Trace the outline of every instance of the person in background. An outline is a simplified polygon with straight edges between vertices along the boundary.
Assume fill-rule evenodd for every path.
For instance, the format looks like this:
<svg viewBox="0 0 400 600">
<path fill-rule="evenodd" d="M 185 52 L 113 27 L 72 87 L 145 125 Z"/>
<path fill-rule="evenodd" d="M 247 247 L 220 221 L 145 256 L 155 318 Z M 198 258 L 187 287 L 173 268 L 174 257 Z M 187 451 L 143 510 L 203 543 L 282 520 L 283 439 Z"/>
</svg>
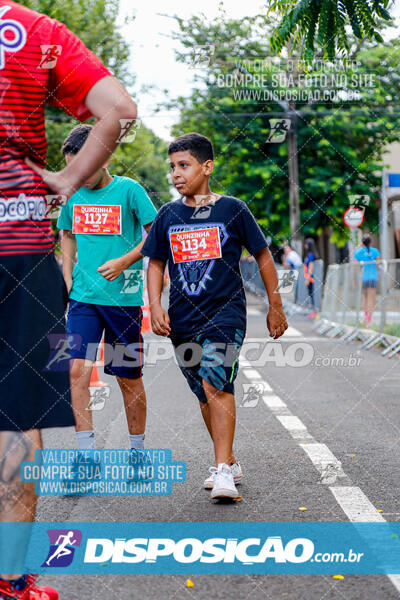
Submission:
<svg viewBox="0 0 400 600">
<path fill-rule="evenodd" d="M 283 259 L 283 265 L 287 268 L 296 269 L 302 266 L 302 262 L 301 258 L 297 252 L 296 252 L 288 243 L 284 245 L 283 252 L 284 252 Z"/>
<path fill-rule="evenodd" d="M 313 276 L 315 264 L 315 260 L 318 258 L 316 249 L 315 242 L 312 238 L 307 238 L 305 241 L 305 249 L 304 268 L 304 272 L 305 282 L 310 300 L 312 311 L 309 318 L 313 318 L 315 315 L 314 285 L 314 278 Z"/>
<path fill-rule="evenodd" d="M 293 270 L 297 270 L 297 275 L 294 284 L 294 292 L 293 297 L 295 302 L 297 302 L 298 286 L 298 273 L 303 263 L 301 258 L 299 254 L 293 249 L 289 243 L 285 243 L 282 250 L 282 263 L 285 268 L 290 269 L 289 273 L 291 273 L 294 278 Z"/>
<path fill-rule="evenodd" d="M 367 325 L 371 324 L 373 311 L 375 303 L 375 299 L 378 280 L 378 272 L 377 263 L 380 259 L 380 253 L 378 249 L 371 246 L 371 239 L 369 235 L 365 235 L 362 240 L 362 247 L 357 250 L 354 256 L 354 260 L 362 264 L 362 286 L 364 297 L 364 307 L 365 321 Z"/>
</svg>

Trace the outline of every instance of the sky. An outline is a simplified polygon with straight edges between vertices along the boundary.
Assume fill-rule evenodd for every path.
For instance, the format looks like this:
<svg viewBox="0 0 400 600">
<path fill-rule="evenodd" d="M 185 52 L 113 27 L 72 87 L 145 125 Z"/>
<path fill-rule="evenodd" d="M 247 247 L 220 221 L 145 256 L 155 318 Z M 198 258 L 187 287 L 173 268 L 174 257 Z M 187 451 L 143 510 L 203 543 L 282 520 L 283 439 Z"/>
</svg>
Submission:
<svg viewBox="0 0 400 600">
<path fill-rule="evenodd" d="M 195 14 L 203 13 L 210 19 L 216 16 L 220 2 L 225 7 L 229 17 L 236 18 L 262 13 L 265 9 L 265 2 L 258 0 L 223 0 L 219 2 L 215 0 L 184 0 L 171 0 L 167 3 L 163 0 L 120 0 L 119 22 L 122 24 L 125 16 L 135 14 L 136 18 L 130 26 L 122 25 L 121 32 L 131 46 L 130 64 L 136 76 L 136 87 L 135 100 L 138 104 L 140 116 L 145 124 L 161 137 L 167 140 L 171 139 L 170 128 L 178 119 L 178 114 L 163 109 L 159 114 L 154 114 L 154 107 L 162 104 L 165 100 L 164 90 L 168 90 L 173 98 L 180 95 L 188 96 L 193 86 L 193 69 L 176 61 L 174 50 L 180 43 L 169 37 L 174 30 L 179 31 L 175 21 L 167 16 L 176 14 L 186 19 Z M 391 14 L 400 22 L 400 0 L 398 0 Z M 144 86 L 153 86 L 153 89 L 145 92 L 138 92 Z M 395 31 L 391 29 L 384 37 L 393 37 Z"/>
<path fill-rule="evenodd" d="M 154 114 L 154 106 L 161 104 L 165 101 L 164 89 L 168 89 L 172 97 L 189 95 L 193 85 L 193 70 L 176 61 L 174 50 L 180 43 L 169 38 L 173 30 L 178 31 L 178 27 L 173 19 L 161 15 L 178 15 L 183 18 L 188 18 L 193 14 L 203 13 L 211 19 L 217 14 L 219 2 L 215 0 L 202 0 L 198 2 L 191 0 L 171 0 L 167 3 L 163 0 L 120 0 L 120 24 L 126 15 L 136 14 L 136 18 L 132 25 L 122 27 L 121 31 L 126 40 L 131 44 L 131 67 L 136 76 L 136 90 L 149 85 L 157 88 L 144 94 L 140 93 L 134 98 L 139 108 L 139 114 L 145 125 L 149 127 L 158 135 L 167 140 L 171 139 L 170 126 L 178 120 L 178 115 L 167 111 L 161 111 L 161 114 Z M 229 11 L 229 17 L 238 18 L 261 13 L 265 9 L 263 1 L 257 0 L 224 0 L 220 3 Z"/>
</svg>

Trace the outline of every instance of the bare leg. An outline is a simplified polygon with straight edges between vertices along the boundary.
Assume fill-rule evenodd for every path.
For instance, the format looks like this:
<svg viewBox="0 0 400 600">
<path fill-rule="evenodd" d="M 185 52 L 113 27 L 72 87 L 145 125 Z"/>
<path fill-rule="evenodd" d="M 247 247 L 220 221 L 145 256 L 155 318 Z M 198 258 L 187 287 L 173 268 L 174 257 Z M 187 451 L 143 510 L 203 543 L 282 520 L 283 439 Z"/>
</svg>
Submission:
<svg viewBox="0 0 400 600">
<path fill-rule="evenodd" d="M 88 408 L 90 400 L 90 390 L 89 392 L 90 379 L 93 367 L 93 362 L 86 359 L 73 359 L 70 371 L 72 404 L 76 422 L 76 431 L 82 431 L 93 430 L 93 424 L 92 413 Z"/>
<path fill-rule="evenodd" d="M 34 452 L 42 447 L 40 430 L 36 429 L 25 432 L 0 431 L 0 522 L 32 522 L 35 514 L 37 498 L 35 494 L 34 483 L 21 482 L 20 475 L 20 464 L 25 461 L 34 461 Z M 29 542 L 28 537 L 25 547 L 18 546 L 16 559 L 20 557 L 22 553 L 26 554 Z M 1 577 L 6 579 L 17 578 L 22 574 L 2 574 Z M 14 550 L 11 544 L 10 552 Z"/>
<path fill-rule="evenodd" d="M 132 435 L 137 435 L 145 433 L 146 421 L 146 414 L 147 410 L 146 403 L 146 396 L 143 384 L 143 381 L 141 377 L 136 379 L 117 377 L 117 380 L 123 396 L 129 432 Z"/>
<path fill-rule="evenodd" d="M 368 314 L 368 288 L 367 288 L 363 290 L 364 302 L 364 313 L 367 314 Z"/>
<path fill-rule="evenodd" d="M 223 463 L 230 464 L 231 459 L 235 427 L 236 413 L 236 408 L 233 395 L 216 389 L 216 388 L 203 379 L 203 386 L 209 407 L 209 412 L 211 429 L 214 446 L 216 465 Z"/>
<path fill-rule="evenodd" d="M 205 402 L 199 402 L 199 404 L 202 416 L 206 426 L 212 440 L 211 422 L 209 404 Z M 236 461 L 234 454 L 232 449 L 231 459 L 230 457 L 230 463 L 235 463 Z"/>
<path fill-rule="evenodd" d="M 372 316 L 375 306 L 376 288 L 369 288 L 366 290 L 367 294 L 367 310 L 368 314 Z"/>
</svg>

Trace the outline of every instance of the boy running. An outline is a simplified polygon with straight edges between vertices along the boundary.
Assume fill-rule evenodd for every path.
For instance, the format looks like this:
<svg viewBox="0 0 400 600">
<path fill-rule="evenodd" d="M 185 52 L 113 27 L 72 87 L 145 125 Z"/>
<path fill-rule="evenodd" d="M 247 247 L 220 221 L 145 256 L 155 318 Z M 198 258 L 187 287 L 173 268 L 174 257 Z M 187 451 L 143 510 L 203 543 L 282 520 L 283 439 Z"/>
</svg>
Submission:
<svg viewBox="0 0 400 600">
<path fill-rule="evenodd" d="M 278 289 L 277 274 L 265 238 L 246 204 L 236 198 L 212 193 L 209 186 L 209 178 L 214 168 L 212 143 L 208 138 L 194 132 L 178 137 L 169 147 L 173 184 L 182 195 L 180 199 L 168 203 L 161 208 L 142 249 L 142 254 L 150 257 L 148 273 L 148 287 L 153 331 L 158 335 L 169 336 L 175 348 L 179 365 L 191 389 L 199 399 L 202 416 L 213 441 L 215 454 L 215 467 L 210 467 L 211 475 L 204 483 L 204 487 L 212 489 L 211 498 L 237 498 L 239 495 L 235 485 L 244 476 L 233 452 L 235 421 L 234 381 L 238 371 L 238 358 L 246 328 L 246 304 L 239 263 L 243 245 L 256 258 L 269 299 L 267 325 L 271 336 L 276 340 L 288 328 Z M 167 261 L 171 281 L 168 313 L 161 306 L 163 274 Z"/>
<path fill-rule="evenodd" d="M 156 211 L 144 188 L 131 178 L 110 175 L 107 162 L 94 173 L 63 207 L 58 222 L 58 227 L 63 230 L 62 242 L 63 272 L 70 299 L 66 331 L 71 335 L 71 385 L 72 403 L 76 420 L 76 432 L 79 449 L 95 449 L 92 413 L 87 410 L 90 398 L 89 389 L 91 373 L 100 341 L 104 331 L 105 351 L 105 372 L 115 376 L 122 391 L 129 431 L 131 448 L 143 448 L 146 417 L 146 399 L 142 379 L 143 339 L 141 333 L 143 280 L 142 259 L 142 226 L 148 231 L 156 215 Z M 84 124 L 74 128 L 65 141 L 62 150 L 67 166 L 84 145 L 91 131 L 91 126 Z M 77 250 L 78 261 L 74 269 Z"/>
</svg>

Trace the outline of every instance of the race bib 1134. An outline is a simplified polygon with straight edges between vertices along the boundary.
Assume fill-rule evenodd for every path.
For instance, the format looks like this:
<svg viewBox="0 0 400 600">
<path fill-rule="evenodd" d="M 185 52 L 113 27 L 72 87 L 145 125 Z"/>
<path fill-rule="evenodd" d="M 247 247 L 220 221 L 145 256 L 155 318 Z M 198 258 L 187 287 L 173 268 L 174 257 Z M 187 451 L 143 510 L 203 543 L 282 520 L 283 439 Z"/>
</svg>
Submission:
<svg viewBox="0 0 400 600">
<path fill-rule="evenodd" d="M 170 232 L 170 244 L 174 262 L 175 264 L 183 262 L 202 260 L 209 260 L 221 257 L 221 249 L 219 231 L 219 227 L 211 227 L 209 228 L 197 229 L 174 232 Z"/>
<path fill-rule="evenodd" d="M 83 205 L 75 204 L 73 207 L 73 227 L 72 232 L 75 234 L 121 234 L 121 205 Z"/>
</svg>

